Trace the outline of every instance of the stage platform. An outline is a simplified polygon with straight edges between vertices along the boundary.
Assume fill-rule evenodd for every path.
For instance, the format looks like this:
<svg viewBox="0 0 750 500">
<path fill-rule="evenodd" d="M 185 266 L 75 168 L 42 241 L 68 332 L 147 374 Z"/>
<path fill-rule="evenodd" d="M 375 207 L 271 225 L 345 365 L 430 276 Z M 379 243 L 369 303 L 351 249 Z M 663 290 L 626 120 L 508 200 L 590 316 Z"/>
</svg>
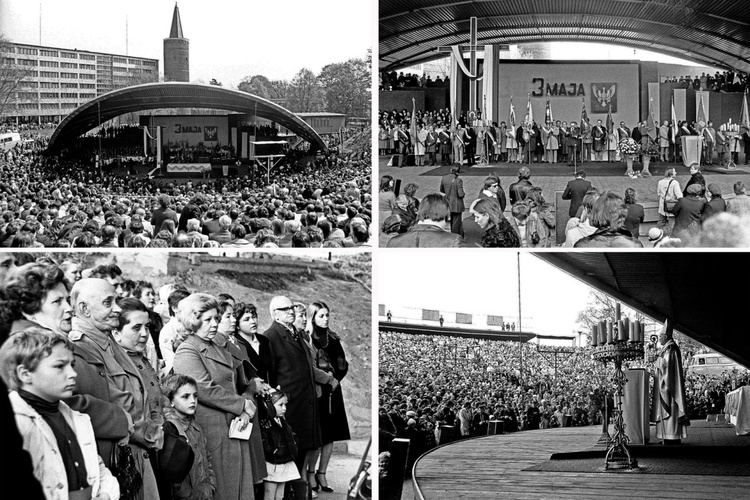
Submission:
<svg viewBox="0 0 750 500">
<path fill-rule="evenodd" d="M 414 468 L 414 498 L 418 500 L 466 500 L 504 498 L 523 500 L 530 499 L 606 498 L 611 499 L 734 499 L 747 498 L 750 490 L 750 476 L 703 475 L 684 474 L 682 470 L 670 470 L 670 462 L 666 459 L 659 459 L 665 473 L 629 471 L 597 472 L 561 472 L 524 470 L 546 462 L 553 453 L 574 452 L 606 449 L 601 445 L 596 445 L 601 433 L 601 426 L 588 426 L 528 431 L 457 441 L 432 450 L 419 458 Z M 750 455 L 750 436 L 736 436 L 733 427 L 720 422 L 693 422 L 688 431 L 688 438 L 682 446 L 742 446 Z M 648 448 L 663 446 L 652 443 Z"/>
</svg>

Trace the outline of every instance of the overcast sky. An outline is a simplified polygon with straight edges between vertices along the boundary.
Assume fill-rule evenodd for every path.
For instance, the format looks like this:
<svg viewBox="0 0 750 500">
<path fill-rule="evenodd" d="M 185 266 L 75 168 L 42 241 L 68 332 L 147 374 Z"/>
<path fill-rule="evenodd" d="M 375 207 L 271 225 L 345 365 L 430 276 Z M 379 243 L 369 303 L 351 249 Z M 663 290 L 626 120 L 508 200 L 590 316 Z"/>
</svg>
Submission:
<svg viewBox="0 0 750 500">
<path fill-rule="evenodd" d="M 403 306 L 463 313 L 518 316 L 517 252 L 491 252 L 486 249 L 440 250 L 421 251 L 393 249 L 386 252 L 381 251 L 378 256 L 376 281 L 378 302 L 388 307 Z M 576 329 L 576 317 L 588 302 L 590 287 L 529 253 L 520 253 L 521 277 L 521 315 L 529 318 L 536 334 L 570 336 Z"/>
<path fill-rule="evenodd" d="M 190 40 L 190 80 L 207 82 L 214 78 L 222 82 L 225 87 L 237 85 L 244 76 L 261 74 L 271 79 L 291 79 L 304 66 L 317 74 L 326 64 L 346 61 L 351 58 L 364 58 L 372 43 L 372 9 L 369 1 L 353 0 L 287 0 L 283 1 L 197 0 L 180 0 L 178 4 L 185 37 Z M 175 2 L 170 0 L 125 0 L 121 1 L 83 0 L 0 0 L 0 32 L 16 43 L 40 44 L 40 5 L 41 9 L 41 45 L 154 58 L 160 61 L 160 71 L 163 75 L 163 38 L 168 38 Z M 126 46 L 126 19 L 128 24 Z"/>
</svg>

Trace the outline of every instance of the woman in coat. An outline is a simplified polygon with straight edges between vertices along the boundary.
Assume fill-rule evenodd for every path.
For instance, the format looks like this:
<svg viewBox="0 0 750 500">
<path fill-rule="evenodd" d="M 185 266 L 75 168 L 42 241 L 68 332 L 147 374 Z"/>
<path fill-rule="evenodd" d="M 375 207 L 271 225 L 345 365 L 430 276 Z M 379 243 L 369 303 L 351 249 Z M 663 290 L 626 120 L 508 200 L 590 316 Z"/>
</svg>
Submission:
<svg viewBox="0 0 750 500">
<path fill-rule="evenodd" d="M 609 191 L 597 199 L 592 208 L 591 219 L 592 225 L 597 228 L 596 232 L 575 242 L 574 248 L 642 248 L 643 244 L 627 230 L 623 226 L 627 211 L 623 197 L 614 192 Z"/>
<path fill-rule="evenodd" d="M 541 188 L 537 187 L 532 187 L 528 192 L 526 200 L 531 212 L 536 215 L 535 220 L 535 229 L 539 237 L 539 243 L 534 246 L 545 248 L 551 246 L 551 235 L 555 225 L 555 218 L 549 209 L 549 206 L 543 197 Z"/>
<path fill-rule="evenodd" d="M 214 343 L 229 352 L 233 358 L 238 371 L 238 375 L 241 385 L 237 390 L 242 396 L 253 399 L 254 403 L 258 406 L 257 396 L 271 388 L 260 379 L 257 369 L 251 362 L 246 350 L 240 344 L 235 335 L 237 323 L 233 301 L 225 301 L 220 304 L 219 309 L 220 318 Z M 251 464 L 254 475 L 253 479 L 258 497 L 263 488 L 263 480 L 266 476 L 266 470 L 259 416 L 256 412 L 252 420 L 253 426 L 249 441 Z"/>
<path fill-rule="evenodd" d="M 191 376 L 196 380 L 198 387 L 198 407 L 196 411 L 196 420 L 205 431 L 211 466 L 216 475 L 216 490 L 214 498 L 218 500 L 254 500 L 253 474 L 248 441 L 229 438 L 229 431 L 231 422 L 237 418 L 240 430 L 244 430 L 252 420 L 257 408 L 253 400 L 237 394 L 237 367 L 231 354 L 213 342 L 219 322 L 219 303 L 212 295 L 197 293 L 189 296 L 180 303 L 179 319 L 190 335 L 176 350 L 174 361 L 174 372 Z"/>
<path fill-rule="evenodd" d="M 470 212 L 473 216 L 476 223 L 483 229 L 482 242 L 482 247 L 510 247 L 517 248 L 522 246 L 518 235 L 508 221 L 502 214 L 495 198 L 480 198 L 475 201 L 470 208 Z"/>
<path fill-rule="evenodd" d="M 350 439 L 350 434 L 340 382 L 348 372 L 348 363 L 341 342 L 340 337 L 329 329 L 330 309 L 324 302 L 313 302 L 308 306 L 307 323 L 306 329 L 312 340 L 313 345 L 317 348 L 316 359 L 316 364 L 318 368 L 333 375 L 340 384 L 330 385 L 320 385 L 323 394 L 318 398 L 318 404 L 320 415 L 322 444 L 319 464 L 315 474 L 315 481 L 323 492 L 334 492 L 328 485 L 326 474 L 335 441 L 345 441 Z"/>
</svg>

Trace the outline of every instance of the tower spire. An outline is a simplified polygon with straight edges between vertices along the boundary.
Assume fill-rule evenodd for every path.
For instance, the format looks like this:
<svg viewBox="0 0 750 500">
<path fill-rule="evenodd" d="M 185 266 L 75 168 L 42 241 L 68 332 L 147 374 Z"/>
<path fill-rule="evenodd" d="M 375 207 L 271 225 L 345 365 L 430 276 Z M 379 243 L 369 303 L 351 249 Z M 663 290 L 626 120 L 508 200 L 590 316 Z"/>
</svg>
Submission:
<svg viewBox="0 0 750 500">
<path fill-rule="evenodd" d="M 169 38 L 184 38 L 183 30 L 182 29 L 180 16 L 178 6 L 176 1 L 175 4 Z"/>
</svg>

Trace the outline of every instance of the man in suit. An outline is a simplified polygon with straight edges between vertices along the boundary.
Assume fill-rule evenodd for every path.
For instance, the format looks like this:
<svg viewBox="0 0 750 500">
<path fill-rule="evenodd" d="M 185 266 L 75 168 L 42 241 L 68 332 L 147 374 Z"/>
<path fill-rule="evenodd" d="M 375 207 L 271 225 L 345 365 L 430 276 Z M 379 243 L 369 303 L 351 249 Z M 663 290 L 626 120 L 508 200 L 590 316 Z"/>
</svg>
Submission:
<svg viewBox="0 0 750 500">
<path fill-rule="evenodd" d="M 578 210 L 582 203 L 584 197 L 588 191 L 592 186 L 590 182 L 586 180 L 586 174 L 584 170 L 578 170 L 575 179 L 571 181 L 569 181 L 562 195 L 562 199 L 566 200 L 570 200 L 569 216 L 572 217 L 576 216 Z"/>
<path fill-rule="evenodd" d="M 455 165 L 451 167 L 451 173 L 442 177 L 440 188 L 440 192 L 445 194 L 450 208 L 451 224 L 451 232 L 463 236 L 462 215 L 465 209 L 464 201 L 463 201 L 465 194 L 463 186 L 463 180 L 459 178 L 459 166 Z"/>
<path fill-rule="evenodd" d="M 317 403 L 313 367 L 308 356 L 308 352 L 299 333 L 294 327 L 295 313 L 294 303 L 286 296 L 274 296 L 270 303 L 270 312 L 275 322 L 263 333 L 268 340 L 268 382 L 273 387 L 280 386 L 282 391 L 289 395 L 286 419 L 297 435 L 299 451 L 295 463 L 304 478 L 306 473 L 303 469 L 307 451 L 319 448 L 322 444 L 320 429 L 320 419 Z"/>
<path fill-rule="evenodd" d="M 454 152 L 453 161 L 460 166 L 463 163 L 466 146 L 469 138 L 465 130 L 460 123 L 458 123 L 454 132 L 453 133 L 453 150 Z"/>
</svg>

